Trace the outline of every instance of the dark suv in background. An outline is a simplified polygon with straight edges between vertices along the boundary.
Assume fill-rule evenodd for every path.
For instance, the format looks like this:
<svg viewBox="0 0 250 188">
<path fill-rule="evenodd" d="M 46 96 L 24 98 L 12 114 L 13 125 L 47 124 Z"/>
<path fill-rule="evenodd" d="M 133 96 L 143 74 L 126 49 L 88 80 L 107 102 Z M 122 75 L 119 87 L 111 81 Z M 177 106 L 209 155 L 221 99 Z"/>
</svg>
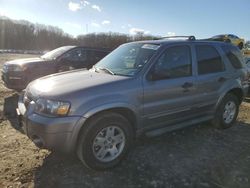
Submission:
<svg viewBox="0 0 250 188">
<path fill-rule="evenodd" d="M 91 48 L 87 47 L 65 46 L 53 50 L 40 57 L 36 58 L 19 59 L 7 62 L 3 65 L 2 74 L 2 79 L 6 87 L 10 89 L 18 90 L 22 90 L 26 87 L 28 83 L 40 77 L 54 73 L 75 69 L 85 68 L 89 69 L 97 62 L 107 55 L 110 51 L 105 49 Z"/>
<path fill-rule="evenodd" d="M 174 39 L 167 39 L 129 43 L 122 45 L 96 64 L 89 70 L 78 70 L 52 75 L 38 79 L 29 84 L 23 96 L 20 96 L 17 110 L 25 132 L 28 136 L 38 147 L 67 152 L 76 152 L 79 158 L 86 166 L 96 169 L 110 168 L 119 163 L 133 144 L 135 136 L 144 133 L 152 136 L 206 121 L 211 121 L 217 128 L 228 128 L 234 124 L 238 115 L 239 107 L 247 92 L 248 86 L 248 76 L 240 50 L 236 47 L 228 43 L 203 40 L 197 40 L 193 37 L 189 37 L 188 40 Z"/>
</svg>

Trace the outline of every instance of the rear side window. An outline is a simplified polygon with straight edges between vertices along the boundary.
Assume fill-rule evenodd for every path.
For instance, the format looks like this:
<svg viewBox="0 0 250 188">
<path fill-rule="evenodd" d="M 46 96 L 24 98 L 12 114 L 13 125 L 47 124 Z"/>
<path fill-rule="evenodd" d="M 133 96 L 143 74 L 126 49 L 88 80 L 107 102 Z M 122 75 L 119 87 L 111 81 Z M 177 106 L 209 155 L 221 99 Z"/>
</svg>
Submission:
<svg viewBox="0 0 250 188">
<path fill-rule="evenodd" d="M 221 57 L 217 51 L 213 46 L 205 45 L 198 45 L 197 47 L 196 45 L 196 50 L 198 69 L 198 74 L 200 75 L 213 73 L 220 72 L 224 71 L 224 65 Z"/>
<path fill-rule="evenodd" d="M 224 52 L 229 60 L 232 66 L 236 69 L 240 69 L 242 68 L 241 57 L 241 53 L 238 49 L 237 47 L 231 46 L 223 46 L 222 48 Z"/>
</svg>

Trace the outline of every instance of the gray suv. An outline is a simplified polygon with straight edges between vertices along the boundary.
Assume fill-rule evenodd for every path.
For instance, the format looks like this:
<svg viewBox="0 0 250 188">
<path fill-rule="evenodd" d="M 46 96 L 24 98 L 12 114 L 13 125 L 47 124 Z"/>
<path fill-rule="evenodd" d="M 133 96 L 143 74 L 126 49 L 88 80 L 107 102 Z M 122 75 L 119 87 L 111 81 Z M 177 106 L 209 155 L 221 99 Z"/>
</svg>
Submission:
<svg viewBox="0 0 250 188">
<path fill-rule="evenodd" d="M 122 45 L 96 64 L 89 71 L 77 70 L 51 75 L 35 80 L 29 84 L 24 94 L 20 97 L 17 112 L 20 116 L 20 121 L 26 134 L 38 147 L 53 150 L 67 152 L 76 152 L 79 158 L 87 167 L 95 169 L 104 169 L 112 167 L 119 163 L 128 151 L 137 136 L 143 134 L 154 136 L 169 131 L 206 121 L 210 121 L 219 128 L 228 128 L 235 123 L 239 110 L 239 106 L 247 92 L 248 84 L 248 75 L 243 63 L 243 58 L 238 48 L 226 43 L 202 40 L 196 40 L 193 36 L 186 39 L 167 39 L 129 43 Z"/>
</svg>

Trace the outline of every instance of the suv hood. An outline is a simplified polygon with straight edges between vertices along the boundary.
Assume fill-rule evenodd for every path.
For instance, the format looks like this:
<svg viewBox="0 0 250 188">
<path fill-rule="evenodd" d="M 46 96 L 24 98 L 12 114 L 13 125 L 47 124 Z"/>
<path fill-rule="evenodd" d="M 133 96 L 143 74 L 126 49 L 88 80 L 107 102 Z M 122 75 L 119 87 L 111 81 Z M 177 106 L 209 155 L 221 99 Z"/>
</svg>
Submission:
<svg viewBox="0 0 250 188">
<path fill-rule="evenodd" d="M 97 86 L 116 83 L 125 80 L 131 79 L 131 77 L 120 76 L 107 74 L 108 73 L 97 73 L 92 71 L 84 70 L 74 70 L 72 71 L 64 72 L 43 77 L 32 82 L 28 85 L 27 90 L 33 97 L 43 96 L 52 97 L 60 96 L 70 94 L 70 95 L 78 91 L 84 90 L 88 88 L 94 88 Z"/>
<path fill-rule="evenodd" d="M 41 58 L 37 57 L 38 58 L 33 58 L 19 59 L 14 60 L 6 62 L 6 65 L 23 65 L 31 63 L 41 62 L 45 62 L 47 61 Z"/>
</svg>

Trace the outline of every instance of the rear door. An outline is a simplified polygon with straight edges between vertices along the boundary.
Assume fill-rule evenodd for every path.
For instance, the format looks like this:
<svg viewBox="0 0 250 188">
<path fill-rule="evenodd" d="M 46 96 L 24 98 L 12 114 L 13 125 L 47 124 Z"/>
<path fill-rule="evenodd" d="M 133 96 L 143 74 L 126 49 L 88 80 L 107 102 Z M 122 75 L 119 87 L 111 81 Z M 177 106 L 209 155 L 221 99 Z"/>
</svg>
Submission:
<svg viewBox="0 0 250 188">
<path fill-rule="evenodd" d="M 144 96 L 144 120 L 148 128 L 153 127 L 157 127 L 166 126 L 174 122 L 181 121 L 190 117 L 196 114 L 192 114 L 192 107 L 194 99 L 193 96 L 195 92 L 195 80 L 193 76 L 192 60 L 191 49 L 189 45 L 180 45 L 166 48 L 164 52 L 159 56 L 154 65 L 151 69 L 148 77 L 152 78 L 143 80 Z"/>
<path fill-rule="evenodd" d="M 215 46 L 203 44 L 196 44 L 195 47 L 197 70 L 196 74 L 197 90 L 196 96 L 194 102 L 196 107 L 198 111 L 203 112 L 206 114 L 213 112 L 213 108 L 217 101 L 220 96 L 220 88 L 227 82 L 230 77 L 229 73 L 227 72 L 222 58 L 218 50 Z"/>
</svg>

